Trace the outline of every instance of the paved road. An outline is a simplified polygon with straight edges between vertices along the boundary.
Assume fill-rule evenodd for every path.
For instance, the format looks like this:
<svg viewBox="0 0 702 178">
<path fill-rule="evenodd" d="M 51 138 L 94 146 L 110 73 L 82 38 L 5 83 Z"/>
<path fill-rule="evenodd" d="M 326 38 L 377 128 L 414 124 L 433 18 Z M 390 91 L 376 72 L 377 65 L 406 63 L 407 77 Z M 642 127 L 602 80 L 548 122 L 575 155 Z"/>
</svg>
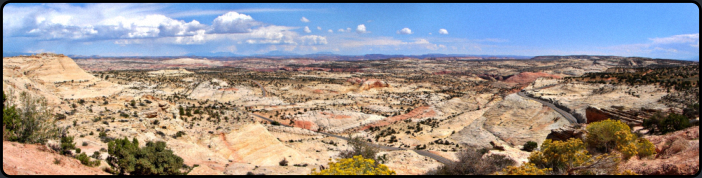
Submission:
<svg viewBox="0 0 702 178">
<path fill-rule="evenodd" d="M 520 91 L 520 92 L 516 93 L 520 96 L 531 99 L 549 107 L 553 109 L 563 116 L 564 117 L 571 123 L 578 123 L 576 118 L 569 113 L 563 110 L 548 102 L 535 98 L 527 96 L 525 93 Z M 536 89 L 541 89 L 549 86 L 545 86 L 545 87 L 538 88 Z"/>
<path fill-rule="evenodd" d="M 250 80 L 253 82 L 258 85 L 261 89 L 263 94 L 263 97 L 266 97 L 267 95 L 265 88 L 258 82 L 253 80 Z"/>
<path fill-rule="evenodd" d="M 399 150 L 411 150 L 421 155 L 426 156 L 433 159 L 438 161 L 444 164 L 449 164 L 455 162 L 448 159 L 438 155 L 431 153 L 427 151 L 419 150 L 415 150 L 402 148 L 392 147 L 370 143 L 370 145 L 374 146 L 381 149 L 396 151 Z M 336 135 L 328 133 L 320 132 L 316 132 L 318 133 L 332 137 L 342 139 L 347 141 L 350 140 L 349 138 Z M 268 120 L 266 121 L 274 122 L 274 121 L 268 118 L 255 114 L 251 113 L 253 115 L 261 119 Z M 281 126 L 290 127 L 292 126 L 282 125 Z"/>
</svg>

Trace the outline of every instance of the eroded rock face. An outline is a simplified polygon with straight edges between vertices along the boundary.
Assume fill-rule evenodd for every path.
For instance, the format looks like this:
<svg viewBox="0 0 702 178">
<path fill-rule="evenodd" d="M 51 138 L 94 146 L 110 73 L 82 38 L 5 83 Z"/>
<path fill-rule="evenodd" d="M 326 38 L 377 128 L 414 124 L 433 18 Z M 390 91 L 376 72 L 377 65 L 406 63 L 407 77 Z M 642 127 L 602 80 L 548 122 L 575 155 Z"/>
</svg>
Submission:
<svg viewBox="0 0 702 178">
<path fill-rule="evenodd" d="M 656 150 L 659 154 L 654 158 L 642 158 L 634 157 L 620 165 L 619 170 L 631 170 L 640 175 L 693 175 L 699 172 L 699 126 L 689 128 L 664 135 L 650 135 L 644 137 L 656 146 Z"/>
</svg>

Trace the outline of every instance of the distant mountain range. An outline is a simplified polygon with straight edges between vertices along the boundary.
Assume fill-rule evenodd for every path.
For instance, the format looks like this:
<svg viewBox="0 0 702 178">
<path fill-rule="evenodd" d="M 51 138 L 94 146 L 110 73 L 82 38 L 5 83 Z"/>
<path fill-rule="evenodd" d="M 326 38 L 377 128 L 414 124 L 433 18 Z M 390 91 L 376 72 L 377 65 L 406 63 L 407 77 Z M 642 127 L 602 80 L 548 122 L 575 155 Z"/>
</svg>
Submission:
<svg viewBox="0 0 702 178">
<path fill-rule="evenodd" d="M 144 56 L 138 58 L 162 58 L 185 57 L 203 57 L 218 60 L 234 60 L 246 58 L 270 58 L 274 59 L 297 58 L 307 58 L 311 59 L 351 61 L 356 60 L 374 60 L 387 59 L 408 58 L 427 59 L 431 60 L 462 59 L 526 59 L 544 60 L 571 59 L 575 58 L 582 59 L 597 59 L 619 57 L 623 56 L 609 56 L 587 55 L 555 55 L 533 56 L 505 55 L 480 55 L 458 54 L 440 54 L 434 53 L 430 54 L 416 55 L 386 54 L 345 55 L 335 54 L 331 52 L 321 52 L 310 54 L 300 54 L 278 50 L 262 54 L 245 55 L 241 55 L 229 52 L 215 52 L 217 53 L 208 52 L 190 53 L 180 56 Z M 119 58 L 122 56 L 102 56 L 94 55 L 90 56 L 78 55 L 70 55 L 69 53 L 68 57 L 75 58 L 92 58 L 115 57 Z M 7 57 L 23 55 L 31 55 L 36 53 L 10 52 L 3 52 L 3 57 Z M 699 57 L 688 59 L 682 59 L 688 61 L 699 61 Z"/>
</svg>

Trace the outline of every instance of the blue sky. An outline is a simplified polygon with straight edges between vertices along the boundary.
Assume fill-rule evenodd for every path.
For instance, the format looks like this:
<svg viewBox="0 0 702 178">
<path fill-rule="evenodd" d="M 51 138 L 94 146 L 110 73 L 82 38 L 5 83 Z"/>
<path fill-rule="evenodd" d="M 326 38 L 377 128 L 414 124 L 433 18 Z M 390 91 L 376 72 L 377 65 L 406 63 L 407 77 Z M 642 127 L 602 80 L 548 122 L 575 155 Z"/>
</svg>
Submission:
<svg viewBox="0 0 702 178">
<path fill-rule="evenodd" d="M 349 55 L 376 54 L 400 54 L 411 55 L 433 53 L 491 55 L 610 55 L 699 60 L 699 8 L 691 3 L 651 4 L 526 4 L 296 4 L 71 4 L 16 4 L 10 3 L 3 8 L 3 52 L 48 52 L 83 55 L 122 56 L 166 56 L 198 53 L 229 52 L 240 55 L 262 54 L 274 51 L 280 51 L 307 54 L 322 52 Z"/>
</svg>

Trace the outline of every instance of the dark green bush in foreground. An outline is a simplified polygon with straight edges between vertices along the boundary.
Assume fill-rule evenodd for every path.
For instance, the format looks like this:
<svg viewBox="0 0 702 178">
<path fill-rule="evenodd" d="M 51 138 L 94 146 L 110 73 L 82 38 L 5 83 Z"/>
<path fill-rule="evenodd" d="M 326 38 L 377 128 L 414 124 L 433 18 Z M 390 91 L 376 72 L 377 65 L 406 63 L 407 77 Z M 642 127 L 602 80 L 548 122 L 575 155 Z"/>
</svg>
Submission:
<svg viewBox="0 0 702 178">
<path fill-rule="evenodd" d="M 184 164 L 182 158 L 176 155 L 174 155 L 172 150 L 166 148 L 166 143 L 161 141 L 157 142 L 147 142 L 146 147 L 140 148 L 138 141 L 135 137 L 131 142 L 126 137 L 123 139 L 117 139 L 108 143 L 108 150 L 109 156 L 106 160 L 116 174 L 123 175 L 129 174 L 130 175 L 186 175 L 195 167 L 190 167 Z"/>
</svg>

